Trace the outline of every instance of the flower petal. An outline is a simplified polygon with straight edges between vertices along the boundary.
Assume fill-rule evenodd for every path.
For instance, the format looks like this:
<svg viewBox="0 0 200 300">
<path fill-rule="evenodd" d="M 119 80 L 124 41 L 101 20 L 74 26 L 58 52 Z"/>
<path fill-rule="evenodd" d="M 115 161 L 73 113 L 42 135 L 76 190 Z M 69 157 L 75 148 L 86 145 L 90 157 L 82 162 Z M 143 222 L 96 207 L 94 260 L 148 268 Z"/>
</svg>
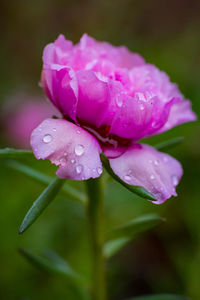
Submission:
<svg viewBox="0 0 200 300">
<path fill-rule="evenodd" d="M 146 101 L 145 95 L 141 93 L 139 98 L 137 93 L 133 98 L 127 95 L 121 95 L 122 98 L 120 107 L 119 108 L 115 115 L 110 129 L 110 133 L 111 133 L 124 138 L 130 138 L 136 141 L 140 139 L 145 136 L 149 127 L 152 123 L 154 119 L 155 113 L 160 111 L 160 103 L 156 97 L 152 98 L 151 101 Z M 119 104 L 120 97 L 118 101 Z M 142 99 L 141 94 L 143 97 Z"/>
<path fill-rule="evenodd" d="M 138 54 L 137 53 L 133 53 L 130 51 L 124 46 L 117 46 L 119 47 L 114 46 L 107 42 L 102 42 L 98 41 L 91 37 L 86 34 L 83 34 L 79 44 L 75 46 L 83 51 L 81 52 L 87 52 L 87 59 L 93 58 L 98 59 L 96 60 L 100 62 L 104 61 L 108 61 L 112 63 L 115 67 L 116 68 L 123 68 L 132 69 L 133 67 L 140 66 L 145 64 L 145 60 Z"/>
<path fill-rule="evenodd" d="M 155 196 L 157 200 L 155 203 L 160 204 L 172 196 L 177 196 L 175 188 L 177 185 L 181 177 L 183 172 L 180 163 L 169 155 L 158 151 L 152 147 L 147 145 L 141 144 L 136 144 L 132 146 L 123 154 L 119 158 L 109 159 L 111 167 L 116 174 L 123 180 L 127 183 L 131 185 L 135 185 L 144 187 L 148 191 Z"/>
<path fill-rule="evenodd" d="M 173 105 L 170 111 L 168 119 L 164 126 L 156 133 L 161 133 L 170 129 L 176 126 L 186 122 L 194 121 L 197 119 L 196 114 L 192 111 L 191 106 L 191 104 L 189 100 L 183 100 L 185 101 L 180 101 L 180 102 Z"/>
<path fill-rule="evenodd" d="M 109 93 L 107 83 L 101 81 L 97 77 L 93 71 L 77 71 L 76 75 L 78 79 L 78 88 L 79 86 L 78 94 L 79 92 L 77 111 L 77 118 L 87 124 L 92 124 L 98 127 L 101 125 L 107 111 L 109 103 Z"/>
<path fill-rule="evenodd" d="M 31 137 L 31 145 L 34 153 L 37 159 L 48 159 L 59 167 L 57 175 L 62 178 L 66 178 L 74 180 L 85 180 L 91 178 L 95 178 L 100 176 L 102 172 L 102 166 L 99 155 L 101 151 L 100 147 L 95 138 L 83 129 L 64 119 L 46 119 L 35 129 L 33 131 Z"/>
<path fill-rule="evenodd" d="M 60 35 L 53 45 L 53 43 L 46 46 L 43 53 L 43 68 L 41 78 L 42 84 L 45 91 L 48 97 L 56 107 L 60 110 L 62 114 L 67 116 L 75 121 L 76 121 L 76 111 L 78 92 L 77 80 L 73 69 L 66 65 L 66 56 L 69 56 L 70 52 L 72 48 L 72 44 L 70 41 L 66 41 L 63 35 Z"/>
<path fill-rule="evenodd" d="M 42 73 L 42 84 L 45 91 L 48 97 L 52 102 L 61 112 L 65 117 L 66 115 L 73 120 L 76 121 L 76 110 L 78 99 L 77 100 L 78 94 L 78 90 L 77 81 L 75 73 L 72 69 L 55 64 L 51 64 L 51 65 L 44 67 Z"/>
</svg>

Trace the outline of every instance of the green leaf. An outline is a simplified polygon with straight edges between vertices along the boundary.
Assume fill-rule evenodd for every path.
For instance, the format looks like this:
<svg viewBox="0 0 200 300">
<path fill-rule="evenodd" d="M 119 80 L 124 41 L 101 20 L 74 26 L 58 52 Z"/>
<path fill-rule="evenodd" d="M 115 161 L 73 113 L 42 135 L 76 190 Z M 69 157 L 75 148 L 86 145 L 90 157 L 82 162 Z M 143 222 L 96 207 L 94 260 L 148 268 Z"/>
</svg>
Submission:
<svg viewBox="0 0 200 300">
<path fill-rule="evenodd" d="M 45 257 L 39 256 L 25 249 L 22 248 L 18 250 L 20 251 L 20 252 L 27 260 L 29 262 L 36 267 L 42 270 L 53 274 L 65 276 L 69 279 L 73 281 L 80 281 L 81 279 L 80 275 L 75 272 L 68 263 L 58 256 L 57 254 L 51 255 L 51 257 Z"/>
<path fill-rule="evenodd" d="M 157 294 L 153 295 L 147 295 L 136 297 L 130 298 L 126 300 L 189 300 L 189 298 L 185 296 L 170 294 Z"/>
<path fill-rule="evenodd" d="M 22 174 L 26 175 L 31 178 L 38 182 L 46 185 L 49 184 L 52 179 L 53 178 L 33 168 L 22 163 L 18 161 L 12 160 L 7 160 L 6 162 L 6 166 L 21 173 Z"/>
<path fill-rule="evenodd" d="M 104 253 L 105 258 L 107 258 L 107 259 L 111 257 L 117 253 L 121 249 L 130 242 L 131 239 L 126 237 L 121 237 L 123 238 L 120 238 L 106 242 L 104 245 L 103 251 Z"/>
<path fill-rule="evenodd" d="M 167 150 L 183 142 L 184 138 L 185 137 L 178 137 L 174 138 L 170 140 L 160 143 L 154 146 L 157 150 Z"/>
<path fill-rule="evenodd" d="M 151 194 L 146 190 L 143 187 L 130 185 L 125 182 L 122 180 L 115 174 L 110 166 L 110 164 L 108 159 L 102 152 L 101 157 L 101 159 L 104 167 L 107 171 L 113 178 L 114 179 L 124 186 L 125 188 L 134 193 L 138 195 L 143 198 L 148 199 L 153 201 L 157 201 L 157 199 Z"/>
<path fill-rule="evenodd" d="M 3 148 L 5 149 L 0 149 L 0 158 L 26 158 L 26 157 L 30 158 L 34 158 L 34 156 L 32 152 L 27 150 L 21 150 L 9 148 Z"/>
<path fill-rule="evenodd" d="M 88 283 L 76 272 L 75 272 L 69 264 L 55 252 L 49 249 L 46 252 L 44 256 L 40 256 L 33 253 L 32 252 L 22 248 L 20 249 L 19 250 L 20 254 L 31 264 L 35 267 L 41 270 L 49 273 L 55 275 L 59 275 L 65 277 L 70 285 L 73 289 L 77 295 L 77 299 L 84 300 L 89 300 L 88 289 Z"/>
<path fill-rule="evenodd" d="M 138 234 L 144 232 L 153 228 L 159 225 L 165 221 L 165 219 L 155 214 L 149 214 L 134 219 L 130 221 L 126 224 L 116 228 L 107 234 L 107 239 L 109 240 L 105 243 L 104 248 L 104 256 L 108 258 L 115 254 Z"/>
<path fill-rule="evenodd" d="M 151 229 L 159 225 L 165 221 L 165 219 L 155 214 L 146 214 L 148 215 L 141 216 L 134 219 L 130 221 L 126 224 L 118 227 L 116 228 L 108 234 L 109 239 L 114 239 L 124 237 L 131 237 L 137 234 Z"/>
<path fill-rule="evenodd" d="M 41 214 L 44 210 L 50 203 L 55 197 L 61 188 L 64 183 L 64 179 L 63 179 L 56 177 L 46 188 L 33 204 L 26 215 L 20 227 L 19 232 L 20 234 L 24 232 L 27 228 L 31 226 Z"/>
<path fill-rule="evenodd" d="M 20 162 L 12 160 L 7 160 L 6 162 L 6 166 L 23 174 L 33 179 L 38 182 L 44 184 L 42 185 L 47 185 L 51 182 L 53 178 L 35 169 Z M 82 193 L 77 190 L 70 185 L 66 183 L 63 186 L 61 191 L 72 199 L 76 201 L 82 202 L 85 203 L 86 201 L 86 196 Z"/>
</svg>

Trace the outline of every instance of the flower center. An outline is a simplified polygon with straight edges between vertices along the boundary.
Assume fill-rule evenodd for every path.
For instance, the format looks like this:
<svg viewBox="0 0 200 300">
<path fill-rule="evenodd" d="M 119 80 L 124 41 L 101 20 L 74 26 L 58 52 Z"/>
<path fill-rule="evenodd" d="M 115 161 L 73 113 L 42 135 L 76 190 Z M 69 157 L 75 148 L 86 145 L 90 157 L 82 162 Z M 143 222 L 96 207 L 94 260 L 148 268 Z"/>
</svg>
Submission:
<svg viewBox="0 0 200 300">
<path fill-rule="evenodd" d="M 129 139 L 122 138 L 113 134 L 109 134 L 110 128 L 111 127 L 107 125 L 103 125 L 99 128 L 94 128 L 96 127 L 89 125 L 91 124 L 83 124 L 82 122 L 81 126 L 93 135 L 98 140 L 101 145 L 101 146 L 106 147 L 114 148 L 115 149 L 119 147 L 125 147 L 125 148 L 129 146 L 131 142 L 131 140 Z"/>
</svg>

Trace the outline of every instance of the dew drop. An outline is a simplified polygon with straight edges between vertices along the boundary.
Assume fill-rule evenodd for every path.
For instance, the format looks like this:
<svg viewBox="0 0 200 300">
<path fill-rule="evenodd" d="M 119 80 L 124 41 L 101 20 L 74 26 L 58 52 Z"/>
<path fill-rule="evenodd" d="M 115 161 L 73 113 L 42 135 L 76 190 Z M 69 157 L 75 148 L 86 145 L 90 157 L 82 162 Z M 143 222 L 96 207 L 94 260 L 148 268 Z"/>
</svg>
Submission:
<svg viewBox="0 0 200 300">
<path fill-rule="evenodd" d="M 131 176 L 129 175 L 125 175 L 124 178 L 126 181 L 130 181 L 131 180 Z"/>
<path fill-rule="evenodd" d="M 62 165 L 66 163 L 66 158 L 64 157 L 63 156 L 60 160 L 60 162 Z"/>
<path fill-rule="evenodd" d="M 101 167 L 98 167 L 97 171 L 99 175 L 101 175 L 103 171 Z"/>
<path fill-rule="evenodd" d="M 53 128 L 53 131 L 56 132 L 56 128 Z"/>
<path fill-rule="evenodd" d="M 74 164 L 75 163 L 75 159 L 71 159 L 71 163 Z"/>
<path fill-rule="evenodd" d="M 82 132 L 79 130 L 77 130 L 76 133 L 79 134 Z"/>
<path fill-rule="evenodd" d="M 162 196 L 163 197 L 161 192 L 156 192 L 154 195 L 157 200 L 162 200 Z"/>
<path fill-rule="evenodd" d="M 78 145 L 76 145 L 75 148 L 75 153 L 77 156 L 81 156 L 84 152 L 84 146 L 80 144 Z"/>
<path fill-rule="evenodd" d="M 139 106 L 141 111 L 142 110 L 143 111 L 145 107 L 143 106 L 145 105 L 141 104 Z"/>
<path fill-rule="evenodd" d="M 77 174 L 80 174 L 83 170 L 83 166 L 82 165 L 78 165 L 77 164 L 76 169 Z"/>
<path fill-rule="evenodd" d="M 146 99 L 143 93 L 138 92 L 134 95 L 136 96 L 138 100 L 142 101 L 146 101 Z"/>
<path fill-rule="evenodd" d="M 159 161 L 157 160 L 155 160 L 154 163 L 154 165 L 157 165 L 155 166 L 159 165 Z"/>
<path fill-rule="evenodd" d="M 173 175 L 172 178 L 172 182 L 175 187 L 178 183 L 178 177 L 175 175 Z"/>
<path fill-rule="evenodd" d="M 155 177 L 152 173 L 152 175 L 150 175 L 150 179 L 152 180 L 156 178 Z"/>
<path fill-rule="evenodd" d="M 118 107 L 122 107 L 123 103 L 122 98 L 118 96 L 116 98 L 116 103 Z"/>
<path fill-rule="evenodd" d="M 46 134 L 45 136 L 44 134 L 43 141 L 45 143 L 50 143 L 52 140 L 52 136 L 50 134 Z"/>
</svg>

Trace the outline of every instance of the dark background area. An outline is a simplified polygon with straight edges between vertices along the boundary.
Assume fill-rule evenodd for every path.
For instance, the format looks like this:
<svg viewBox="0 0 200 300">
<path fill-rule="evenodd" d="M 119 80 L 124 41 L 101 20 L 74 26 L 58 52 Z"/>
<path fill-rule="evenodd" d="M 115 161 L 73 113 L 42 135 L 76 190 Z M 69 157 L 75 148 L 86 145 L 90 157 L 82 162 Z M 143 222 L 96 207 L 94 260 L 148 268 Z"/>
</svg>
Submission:
<svg viewBox="0 0 200 300">
<path fill-rule="evenodd" d="M 42 50 L 46 44 L 55 40 L 59 33 L 65 34 L 66 38 L 77 42 L 85 31 L 98 40 L 105 40 L 117 45 L 125 45 L 131 50 L 144 56 L 147 61 L 154 64 L 168 73 L 172 81 L 178 83 L 180 89 L 192 103 L 193 109 L 199 117 L 200 111 L 200 84 L 199 80 L 200 56 L 200 1 L 186 0 L 119 1 L 103 0 L 79 1 L 43 0 L 37 1 L 1 1 L 0 20 L 1 35 L 0 46 L 0 75 L 1 137 L 0 148 L 13 144 L 11 138 L 6 134 L 4 122 L 4 108 L 9 101 L 9 108 L 19 106 L 19 93 L 26 93 L 27 97 L 45 98 L 38 84 L 40 78 Z M 107 185 L 105 206 L 106 229 L 126 222 L 136 216 L 149 212 L 155 212 L 166 218 L 167 222 L 159 227 L 139 237 L 112 259 L 107 265 L 110 299 L 120 300 L 136 295 L 167 292 L 188 295 L 194 300 L 200 299 L 200 203 L 199 195 L 200 161 L 200 128 L 198 122 L 183 125 L 152 139 L 151 143 L 160 142 L 175 136 L 185 136 L 185 141 L 169 152 L 183 164 L 184 176 L 178 188 L 178 198 L 172 198 L 160 206 L 155 205 L 135 197 L 116 183 L 111 182 Z M 74 269 L 89 278 L 90 258 L 88 254 L 87 230 L 84 211 L 80 204 L 59 196 L 32 227 L 22 236 L 18 236 L 18 229 L 25 213 L 44 187 L 8 168 L 0 160 L 0 199 L 1 203 L 0 216 L 0 298 L 8 300 L 15 299 L 26 300 L 41 299 L 76 299 L 65 280 L 36 270 L 23 259 L 17 251 L 20 246 L 39 253 L 51 248 L 67 259 Z M 47 162 L 31 162 L 35 167 L 53 175 L 56 169 Z M 84 183 L 71 183 L 80 189 L 84 189 Z"/>
</svg>

